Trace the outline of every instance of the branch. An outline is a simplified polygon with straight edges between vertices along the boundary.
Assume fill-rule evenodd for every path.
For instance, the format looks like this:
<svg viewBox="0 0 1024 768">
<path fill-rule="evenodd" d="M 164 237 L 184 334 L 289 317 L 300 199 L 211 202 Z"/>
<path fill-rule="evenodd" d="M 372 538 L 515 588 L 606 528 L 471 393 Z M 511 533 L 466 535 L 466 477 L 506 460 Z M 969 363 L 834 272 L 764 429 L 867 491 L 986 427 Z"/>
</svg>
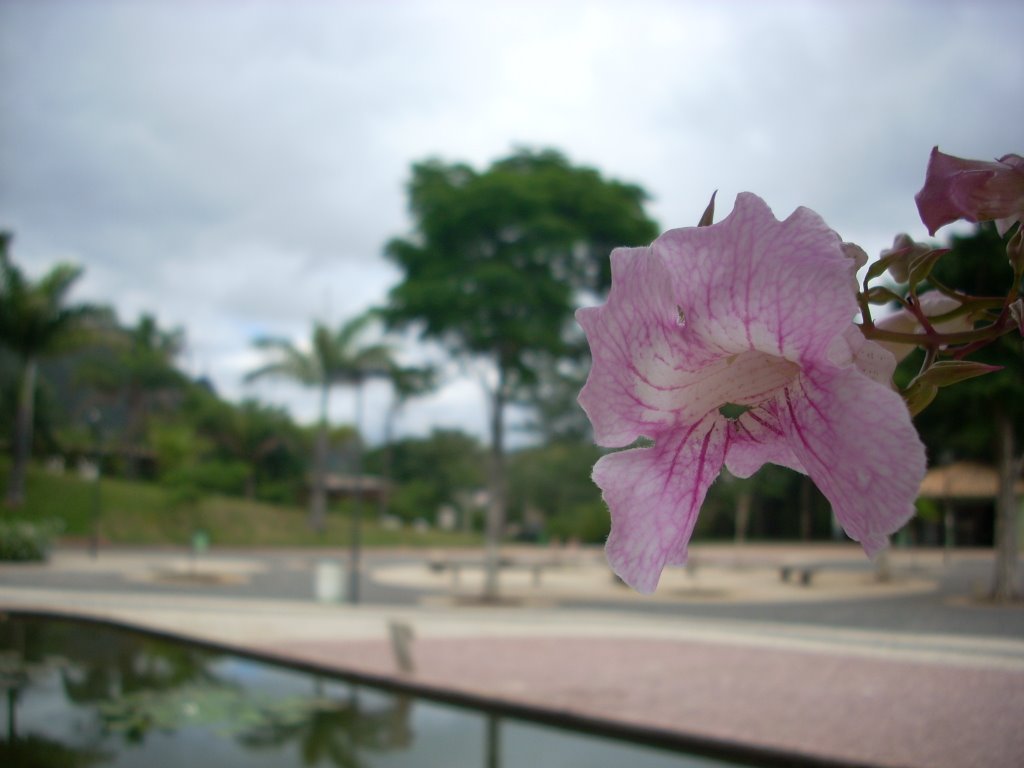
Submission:
<svg viewBox="0 0 1024 768">
<path fill-rule="evenodd" d="M 992 341 L 1013 330 L 1015 326 L 1008 318 L 1001 316 L 998 320 L 990 325 L 970 331 L 951 333 L 941 333 L 935 332 L 931 334 L 909 333 L 884 330 L 872 324 L 859 324 L 860 331 L 867 339 L 919 346 L 926 348 L 932 347 L 936 348 Z"/>
</svg>

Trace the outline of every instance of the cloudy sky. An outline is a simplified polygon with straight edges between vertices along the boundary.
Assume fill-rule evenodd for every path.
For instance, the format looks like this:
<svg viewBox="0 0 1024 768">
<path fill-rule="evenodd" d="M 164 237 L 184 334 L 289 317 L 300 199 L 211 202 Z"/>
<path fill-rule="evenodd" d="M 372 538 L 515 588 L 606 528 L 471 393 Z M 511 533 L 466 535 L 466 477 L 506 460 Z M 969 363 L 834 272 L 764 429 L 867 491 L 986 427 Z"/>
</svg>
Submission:
<svg viewBox="0 0 1024 768">
<path fill-rule="evenodd" d="M 335 323 L 382 301 L 400 276 L 382 257 L 382 244 L 410 228 L 404 191 L 411 163 L 432 155 L 482 166 L 519 145 L 561 148 L 573 161 L 645 187 L 652 195 L 651 212 L 664 228 L 693 224 L 715 188 L 722 216 L 739 190 L 758 192 L 782 218 L 800 204 L 816 209 L 838 233 L 877 254 L 900 230 L 924 238 L 913 202 L 932 145 L 954 154 L 988 159 L 1024 148 L 1024 5 L 1011 2 L 822 2 L 696 2 L 643 0 L 595 2 L 209 2 L 0 0 L 0 227 L 15 231 L 14 258 L 35 276 L 61 260 L 86 268 L 75 298 L 112 304 L 126 323 L 149 311 L 166 327 L 183 326 L 188 337 L 184 368 L 210 377 L 226 397 L 254 396 L 289 405 L 300 420 L 312 419 L 316 398 L 287 384 L 243 385 L 242 375 L 260 362 L 250 340 L 261 333 L 305 339 L 314 316 Z M 476 382 L 453 371 L 442 391 L 407 408 L 403 430 L 421 434 L 433 426 L 461 427 L 484 434 L 483 399 Z M 371 392 L 370 437 L 378 436 L 387 392 Z M 349 418 L 352 401 L 339 394 L 332 403 L 336 422 Z"/>
</svg>

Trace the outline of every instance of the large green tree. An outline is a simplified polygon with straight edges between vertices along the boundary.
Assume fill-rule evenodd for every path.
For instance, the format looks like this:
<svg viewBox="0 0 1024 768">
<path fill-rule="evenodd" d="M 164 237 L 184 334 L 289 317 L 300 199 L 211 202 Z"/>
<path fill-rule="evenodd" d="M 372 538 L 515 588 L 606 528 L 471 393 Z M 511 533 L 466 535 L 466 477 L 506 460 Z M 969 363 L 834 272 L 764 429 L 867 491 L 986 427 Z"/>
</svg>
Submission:
<svg viewBox="0 0 1024 768">
<path fill-rule="evenodd" d="M 81 328 L 84 320 L 97 312 L 93 307 L 83 304 L 68 305 L 68 294 L 82 272 L 81 268 L 66 264 L 58 264 L 36 282 L 29 280 L 13 262 L 9 253 L 11 234 L 0 231 L 0 344 L 11 352 L 18 368 L 17 401 L 12 440 L 12 460 L 6 495 L 7 504 L 14 506 L 21 505 L 25 499 L 25 477 L 32 446 L 37 374 L 40 358 L 59 352 Z"/>
<path fill-rule="evenodd" d="M 516 392 L 536 381 L 540 361 L 569 354 L 571 315 L 583 294 L 600 294 L 610 282 L 609 252 L 616 246 L 649 244 L 658 230 L 643 208 L 647 195 L 639 186 L 605 178 L 595 169 L 574 166 L 559 152 L 521 150 L 480 172 L 465 164 L 431 160 L 414 165 L 407 193 L 415 225 L 412 235 L 389 242 L 385 253 L 404 272 L 402 282 L 391 291 L 388 317 L 393 324 L 415 326 L 423 337 L 442 342 L 453 355 L 479 363 L 490 408 L 490 460 L 487 573 L 484 597 L 497 597 L 498 546 L 505 517 L 504 435 L 506 407 Z"/>
<path fill-rule="evenodd" d="M 325 526 L 326 504 L 326 468 L 329 422 L 329 398 L 333 388 L 340 386 L 352 387 L 356 396 L 355 426 L 361 434 L 363 383 L 372 378 L 387 379 L 395 366 L 391 349 L 383 343 L 363 343 L 364 337 L 374 319 L 373 313 L 365 313 L 346 322 L 334 330 L 319 322 L 314 323 L 310 349 L 300 349 L 289 339 L 266 337 L 258 339 L 253 343 L 268 357 L 268 363 L 248 374 L 249 380 L 270 376 L 285 377 L 318 390 L 320 399 L 318 437 L 316 442 L 310 512 L 310 524 L 314 530 L 322 532 Z M 358 569 L 359 527 L 357 507 L 353 522 L 350 600 L 358 602 Z M 357 449 L 356 474 L 361 474 L 361 456 Z"/>
<path fill-rule="evenodd" d="M 225 466 L 239 464 L 245 467 L 243 490 L 246 498 L 255 499 L 265 482 L 286 481 L 294 468 L 299 466 L 297 451 L 300 440 L 300 432 L 284 409 L 248 399 L 238 404 L 227 402 L 205 387 L 193 386 L 184 405 L 184 415 L 213 446 L 213 459 Z"/>
<path fill-rule="evenodd" d="M 590 479 L 591 469 L 603 451 L 592 443 L 574 439 L 562 439 L 513 452 L 509 460 L 509 514 L 513 519 L 518 515 L 525 533 L 538 533 L 530 528 L 540 523 L 551 536 L 588 542 L 603 542 L 609 532 L 610 520 L 598 488 Z"/>
<path fill-rule="evenodd" d="M 82 360 L 77 376 L 79 382 L 95 391 L 105 413 L 108 428 L 116 428 L 121 453 L 126 460 L 128 476 L 136 477 L 142 474 L 143 457 L 152 453 L 149 438 L 154 417 L 173 413 L 181 403 L 189 386 L 188 379 L 175 365 L 185 345 L 185 334 L 181 328 L 166 330 L 160 327 L 155 317 L 144 312 L 133 327 L 123 327 L 112 320 L 99 328 L 95 338 L 97 349 Z"/>
<path fill-rule="evenodd" d="M 914 420 L 929 451 L 931 462 L 953 459 L 972 459 L 995 464 L 999 470 L 1000 488 L 996 506 L 996 555 L 992 591 L 994 598 L 1007 601 L 1016 595 L 1019 541 L 1017 532 L 1018 502 L 1014 494 L 1014 483 L 1020 477 L 1024 450 L 1024 344 L 1019 334 L 1010 332 L 991 345 L 972 354 L 970 359 L 1001 366 L 1002 370 L 941 389 L 935 401 Z M 950 243 L 950 253 L 942 258 L 933 270 L 933 282 L 977 296 L 1003 296 L 1015 276 L 1006 256 L 1005 243 L 992 224 L 982 224 L 973 234 L 953 237 Z M 920 364 L 920 353 L 916 353 L 900 367 L 905 379 Z M 1024 289 L 1018 281 L 1018 290 Z"/>
</svg>

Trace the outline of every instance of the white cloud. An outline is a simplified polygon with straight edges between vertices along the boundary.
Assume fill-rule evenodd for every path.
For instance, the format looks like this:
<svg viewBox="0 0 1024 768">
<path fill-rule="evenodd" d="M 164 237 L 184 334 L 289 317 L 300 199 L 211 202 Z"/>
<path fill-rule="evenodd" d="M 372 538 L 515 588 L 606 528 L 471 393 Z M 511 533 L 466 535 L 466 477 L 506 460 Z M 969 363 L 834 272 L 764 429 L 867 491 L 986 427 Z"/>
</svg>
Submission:
<svg viewBox="0 0 1024 768">
<path fill-rule="evenodd" d="M 431 155 L 483 165 L 519 143 L 557 146 L 575 160 L 645 186 L 654 196 L 652 211 L 665 227 L 693 224 L 716 187 L 723 215 L 738 191 L 755 190 L 783 217 L 799 204 L 812 207 L 846 237 L 877 253 L 900 230 L 923 235 L 912 201 L 933 143 L 959 155 L 988 157 L 1019 150 L 1024 57 L 1017 37 L 1024 11 L 1016 4 L 972 2 L 811 3 L 699 2 L 437 3 L 177 3 L 169 2 L 5 2 L 0 7 L 0 223 L 16 231 L 15 256 L 35 273 L 59 260 L 74 259 L 87 268 L 80 295 L 112 303 L 127 321 L 148 310 L 165 325 L 186 327 L 191 370 L 208 373 L 224 393 L 235 398 L 253 391 L 240 377 L 254 362 L 249 340 L 262 333 L 302 339 L 315 316 L 338 321 L 381 301 L 400 275 L 381 256 L 385 241 L 409 229 L 403 188 L 412 162 Z M 486 415 L 478 385 L 463 380 L 406 409 L 403 429 L 422 432 L 432 425 L 461 425 L 483 435 Z M 300 418 L 312 418 L 308 392 L 261 384 L 256 394 L 291 405 Z M 371 401 L 376 417 L 387 406 L 383 390 Z M 334 412 L 344 420 L 347 407 L 340 395 Z"/>
</svg>

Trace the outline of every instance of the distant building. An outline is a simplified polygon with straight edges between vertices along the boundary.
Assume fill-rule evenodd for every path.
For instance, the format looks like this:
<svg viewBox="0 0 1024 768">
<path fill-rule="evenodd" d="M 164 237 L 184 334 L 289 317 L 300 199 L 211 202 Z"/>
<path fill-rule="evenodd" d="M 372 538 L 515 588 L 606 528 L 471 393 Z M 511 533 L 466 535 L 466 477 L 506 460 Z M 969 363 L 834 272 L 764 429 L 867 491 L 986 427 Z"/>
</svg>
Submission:
<svg viewBox="0 0 1024 768">
<path fill-rule="evenodd" d="M 325 478 L 326 490 L 329 503 L 342 501 L 359 497 L 364 501 L 376 504 L 390 489 L 389 485 L 383 478 L 372 475 L 353 476 L 336 473 L 328 473 Z M 312 489 L 312 478 L 308 478 L 307 483 L 307 491 Z"/>
<path fill-rule="evenodd" d="M 929 470 L 921 484 L 919 497 L 935 502 L 943 515 L 950 513 L 954 529 L 954 543 L 959 546 L 992 546 L 994 541 L 995 501 L 998 494 L 999 477 L 995 468 L 972 462 L 955 462 Z M 943 541 L 943 520 L 935 521 L 917 519 L 914 525 L 917 541 L 923 544 L 937 544 Z M 1024 499 L 1024 479 L 1018 479 L 1016 489 L 1018 499 Z"/>
</svg>

